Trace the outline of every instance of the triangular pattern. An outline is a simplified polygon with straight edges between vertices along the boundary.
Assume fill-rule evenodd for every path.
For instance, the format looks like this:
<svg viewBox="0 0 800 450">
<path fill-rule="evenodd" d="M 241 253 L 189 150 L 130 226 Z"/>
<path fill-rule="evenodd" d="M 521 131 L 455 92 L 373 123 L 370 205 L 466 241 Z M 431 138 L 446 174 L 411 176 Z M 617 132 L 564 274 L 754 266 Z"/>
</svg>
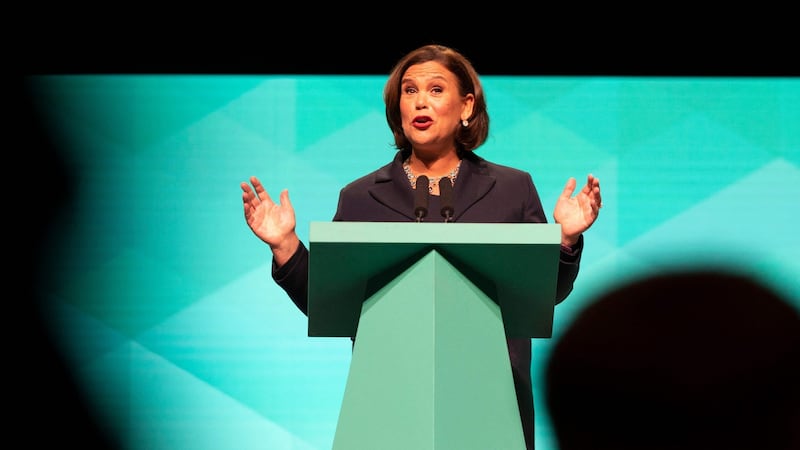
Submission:
<svg viewBox="0 0 800 450">
<path fill-rule="evenodd" d="M 282 189 L 288 189 L 297 214 L 297 232 L 306 243 L 309 223 L 332 219 L 339 191 L 346 183 L 388 162 L 394 153 L 382 102 L 383 76 L 37 76 L 38 101 L 76 179 L 76 199 L 59 219 L 59 235 L 44 237 L 53 249 L 45 265 L 48 323 L 106 427 L 110 427 L 132 448 L 224 448 L 302 450 L 331 448 L 351 351 L 349 339 L 308 338 L 306 319 L 272 281 L 269 250 L 244 224 L 239 183 L 258 175 L 276 202 Z M 484 77 L 492 121 L 489 140 L 478 152 L 489 160 L 531 172 L 548 217 L 569 176 L 582 183 L 589 172 L 601 178 L 604 202 L 599 222 L 588 232 L 581 274 L 570 297 L 556 308 L 553 338 L 557 338 L 593 297 L 627 278 L 679 264 L 724 264 L 752 272 L 799 299 L 800 238 L 793 228 L 800 218 L 800 112 L 800 79 L 554 77 L 497 77 Z M 537 449 L 556 448 L 541 394 L 536 395 Z M 553 339 L 534 340 L 534 391 L 543 392 L 541 373 Z"/>
</svg>

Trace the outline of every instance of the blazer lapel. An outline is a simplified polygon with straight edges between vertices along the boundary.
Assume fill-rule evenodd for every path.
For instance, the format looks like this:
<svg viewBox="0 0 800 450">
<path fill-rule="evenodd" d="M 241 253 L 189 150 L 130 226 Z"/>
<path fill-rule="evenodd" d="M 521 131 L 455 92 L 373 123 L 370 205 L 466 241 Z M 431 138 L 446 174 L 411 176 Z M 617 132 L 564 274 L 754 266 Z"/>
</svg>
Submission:
<svg viewBox="0 0 800 450">
<path fill-rule="evenodd" d="M 414 197 L 413 192 L 402 168 L 403 157 L 402 152 L 398 152 L 392 162 L 381 168 L 376 173 L 374 183 L 368 190 L 371 196 L 378 202 L 410 219 L 415 221 L 413 201 Z M 463 158 L 459 173 L 454 186 L 454 219 L 456 220 L 473 205 L 484 197 L 495 185 L 496 179 L 494 175 L 489 174 L 483 159 L 472 153 Z"/>
<path fill-rule="evenodd" d="M 463 159 L 454 187 L 454 219 L 456 220 L 474 204 L 484 197 L 492 188 L 495 184 L 496 180 L 495 176 L 489 174 L 482 160 L 475 155 L 471 155 Z"/>
<path fill-rule="evenodd" d="M 369 193 L 374 199 L 380 203 L 405 216 L 411 220 L 415 220 L 413 200 L 414 201 L 413 191 L 402 168 L 402 152 L 398 152 L 393 161 L 380 169 L 376 173 L 375 182 L 369 189 Z"/>
</svg>

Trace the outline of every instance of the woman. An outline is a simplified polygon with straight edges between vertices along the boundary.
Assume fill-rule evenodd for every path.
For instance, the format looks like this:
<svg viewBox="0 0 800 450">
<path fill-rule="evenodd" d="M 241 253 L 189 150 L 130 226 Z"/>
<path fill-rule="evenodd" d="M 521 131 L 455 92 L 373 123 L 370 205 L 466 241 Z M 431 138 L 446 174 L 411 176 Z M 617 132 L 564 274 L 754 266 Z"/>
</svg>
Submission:
<svg viewBox="0 0 800 450">
<path fill-rule="evenodd" d="M 489 121 L 484 94 L 478 75 L 469 61 L 455 50 L 439 45 L 427 45 L 410 52 L 395 65 L 385 86 L 384 95 L 387 121 L 394 136 L 397 152 L 390 163 L 350 183 L 341 190 L 334 221 L 405 222 L 415 220 L 414 194 L 418 177 L 424 175 L 429 179 L 430 211 L 440 211 L 439 188 L 443 180 L 452 182 L 454 203 L 451 221 L 483 223 L 546 223 L 547 219 L 530 173 L 492 163 L 476 155 L 474 151 L 483 144 L 488 135 Z M 244 212 L 247 223 L 256 236 L 269 245 L 273 254 L 273 278 L 287 293 L 300 310 L 307 314 L 308 251 L 295 232 L 295 214 L 286 190 L 280 192 L 280 203 L 273 202 L 256 177 L 251 177 L 250 184 L 242 182 Z M 584 233 L 596 220 L 601 203 L 599 180 L 590 174 L 586 183 L 573 197 L 577 182 L 573 177 L 569 179 L 555 206 L 554 221 L 561 225 L 561 254 L 558 273 L 557 303 L 562 301 L 571 291 L 578 272 Z M 533 449 L 534 425 L 531 380 L 531 339 L 508 339 L 509 354 L 527 449 Z M 437 214 L 429 214 L 426 221 L 445 221 Z"/>
</svg>

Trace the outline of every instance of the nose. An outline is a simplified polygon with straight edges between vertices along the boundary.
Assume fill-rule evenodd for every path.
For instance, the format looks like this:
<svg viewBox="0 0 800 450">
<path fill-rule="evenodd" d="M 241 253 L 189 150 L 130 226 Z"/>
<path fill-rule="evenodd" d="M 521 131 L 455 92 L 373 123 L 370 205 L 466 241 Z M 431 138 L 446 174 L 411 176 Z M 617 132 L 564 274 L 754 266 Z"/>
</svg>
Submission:
<svg viewBox="0 0 800 450">
<path fill-rule="evenodd" d="M 417 94 L 415 101 L 415 105 L 416 109 L 422 109 L 426 107 L 426 98 L 424 93 L 421 92 Z"/>
</svg>

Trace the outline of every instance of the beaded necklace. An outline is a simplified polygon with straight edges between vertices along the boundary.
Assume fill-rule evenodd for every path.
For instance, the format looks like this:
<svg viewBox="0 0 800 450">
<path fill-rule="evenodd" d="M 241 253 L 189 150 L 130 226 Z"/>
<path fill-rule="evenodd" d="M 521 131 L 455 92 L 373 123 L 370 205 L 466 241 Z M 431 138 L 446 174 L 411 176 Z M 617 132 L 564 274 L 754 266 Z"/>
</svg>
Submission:
<svg viewBox="0 0 800 450">
<path fill-rule="evenodd" d="M 461 161 L 459 160 L 458 165 L 447 174 L 439 177 L 429 177 L 429 185 L 428 189 L 431 194 L 435 186 L 437 187 L 440 180 L 445 177 L 450 178 L 452 184 L 454 185 L 459 171 Z M 419 176 L 413 173 L 410 167 L 410 159 L 406 159 L 403 164 L 403 169 L 413 189 L 416 189 L 416 181 Z"/>
</svg>

